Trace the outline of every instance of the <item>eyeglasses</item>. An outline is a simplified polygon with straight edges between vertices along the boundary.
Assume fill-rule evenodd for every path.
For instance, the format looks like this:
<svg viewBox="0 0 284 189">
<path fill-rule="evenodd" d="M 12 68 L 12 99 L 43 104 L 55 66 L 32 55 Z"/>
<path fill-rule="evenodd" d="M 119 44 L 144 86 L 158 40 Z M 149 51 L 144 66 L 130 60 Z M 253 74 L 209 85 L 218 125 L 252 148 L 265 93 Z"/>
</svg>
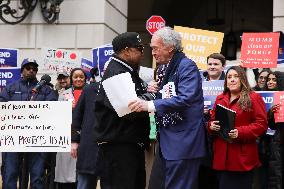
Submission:
<svg viewBox="0 0 284 189">
<path fill-rule="evenodd" d="M 34 71 L 38 71 L 38 68 L 36 67 L 31 66 L 27 66 L 24 68 L 28 71 L 33 70 Z"/>
<path fill-rule="evenodd" d="M 144 46 L 141 45 L 134 48 L 138 49 L 141 53 L 143 53 L 144 49 Z"/>
</svg>

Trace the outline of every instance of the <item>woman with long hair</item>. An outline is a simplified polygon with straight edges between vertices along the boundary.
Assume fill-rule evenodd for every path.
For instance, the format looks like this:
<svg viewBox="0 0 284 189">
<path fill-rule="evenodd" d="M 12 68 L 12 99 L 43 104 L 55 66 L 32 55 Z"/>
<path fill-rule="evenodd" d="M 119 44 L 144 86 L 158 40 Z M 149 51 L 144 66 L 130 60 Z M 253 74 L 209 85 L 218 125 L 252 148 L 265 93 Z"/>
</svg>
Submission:
<svg viewBox="0 0 284 189">
<path fill-rule="evenodd" d="M 57 189 L 76 189 L 76 159 L 72 158 L 71 154 L 67 152 L 63 153 L 64 152 L 59 152 L 56 156 L 55 178 L 55 182 L 57 183 Z M 76 105 L 81 94 L 82 90 L 86 83 L 86 78 L 87 80 L 86 73 L 80 68 L 75 68 L 71 71 L 70 76 L 70 81 L 71 87 L 63 92 L 60 96 L 59 95 L 58 101 L 72 101 L 72 109 L 74 109 Z M 71 153 L 74 148 L 72 142 L 71 149 Z M 71 126 L 70 128 L 70 133 L 71 131 Z"/>
<path fill-rule="evenodd" d="M 258 149 L 256 139 L 267 130 L 267 118 L 264 103 L 260 95 L 252 91 L 248 83 L 245 72 L 240 66 L 232 66 L 226 73 L 223 93 L 217 96 L 210 120 L 207 127 L 210 134 L 214 135 L 213 144 L 213 169 L 217 170 L 218 174 L 219 186 L 220 189 L 240 189 L 238 188 L 247 189 L 251 189 L 253 180 L 253 170 L 260 165 L 258 154 Z M 234 128 L 228 132 L 229 139 L 228 141 L 221 138 L 219 134 L 220 130 L 219 120 L 215 119 L 216 105 L 219 104 L 236 112 Z"/>
<path fill-rule="evenodd" d="M 268 114 L 268 124 L 269 128 L 275 130 L 275 131 L 274 135 L 270 137 L 269 146 L 269 151 L 268 155 L 269 155 L 268 171 L 267 175 L 268 184 L 267 188 L 279 189 L 283 188 L 283 178 L 284 152 L 283 144 L 284 146 L 284 123 L 275 123 L 274 114 L 276 112 L 280 110 L 280 106 L 279 104 L 275 104 L 269 109 Z M 283 91 L 284 89 L 284 74 L 283 72 L 275 71 L 276 72 L 269 73 L 267 77 L 267 82 L 265 88 L 269 91 Z"/>
</svg>

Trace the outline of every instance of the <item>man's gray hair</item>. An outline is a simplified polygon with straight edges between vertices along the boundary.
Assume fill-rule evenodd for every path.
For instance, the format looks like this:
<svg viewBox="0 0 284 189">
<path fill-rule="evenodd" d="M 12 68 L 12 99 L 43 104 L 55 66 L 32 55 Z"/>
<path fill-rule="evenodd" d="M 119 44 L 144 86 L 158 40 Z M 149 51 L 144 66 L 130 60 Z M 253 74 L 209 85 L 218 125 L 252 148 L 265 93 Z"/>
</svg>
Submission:
<svg viewBox="0 0 284 189">
<path fill-rule="evenodd" d="M 173 46 L 176 52 L 182 52 L 183 50 L 181 42 L 181 35 L 177 32 L 172 29 L 174 28 L 168 27 L 164 27 L 156 31 L 153 35 L 155 35 L 159 37 L 163 40 L 164 44 L 168 46 Z"/>
</svg>

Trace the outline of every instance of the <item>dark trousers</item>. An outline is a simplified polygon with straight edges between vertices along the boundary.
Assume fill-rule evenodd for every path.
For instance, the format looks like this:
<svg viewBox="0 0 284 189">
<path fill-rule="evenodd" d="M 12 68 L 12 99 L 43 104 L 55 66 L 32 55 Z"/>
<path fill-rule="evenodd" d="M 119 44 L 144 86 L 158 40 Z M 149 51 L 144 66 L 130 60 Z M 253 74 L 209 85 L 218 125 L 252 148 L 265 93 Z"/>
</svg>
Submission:
<svg viewBox="0 0 284 189">
<path fill-rule="evenodd" d="M 201 158 L 192 159 L 176 160 L 167 160 L 163 158 L 163 162 L 165 166 L 166 173 L 165 184 L 165 189 L 197 189 L 198 185 L 198 174 L 201 161 Z"/>
<path fill-rule="evenodd" d="M 218 189 L 219 187 L 218 185 L 217 172 L 210 167 L 206 165 L 202 165 L 200 166 L 198 182 L 199 184 L 199 189 Z"/>
<path fill-rule="evenodd" d="M 155 156 L 151 172 L 148 189 L 164 189 L 165 187 L 165 166 L 164 166 L 161 158 L 160 153 L 159 143 L 157 143 Z"/>
<path fill-rule="evenodd" d="M 218 173 L 219 185 L 219 189 L 252 189 L 253 177 L 253 171 L 242 172 L 226 171 L 219 171 Z"/>
<path fill-rule="evenodd" d="M 2 153 L 3 161 L 3 170 L 2 174 L 3 182 L 3 189 L 16 189 L 17 187 L 17 181 L 19 177 L 21 174 L 21 168 L 23 165 L 23 158 L 27 162 L 27 166 L 28 172 L 30 175 L 30 182 L 31 188 L 36 189 L 43 189 L 44 187 L 43 179 L 45 158 L 46 154 L 44 153 L 23 153 L 9 152 L 5 152 L 7 153 Z M 22 177 L 26 177 L 29 178 L 27 175 L 22 175 Z M 22 183 L 20 180 L 20 184 Z"/>
<path fill-rule="evenodd" d="M 86 174 L 78 173 L 78 178 L 77 178 L 78 180 L 77 189 L 95 189 L 97 185 L 98 176 L 93 174 Z"/>
<path fill-rule="evenodd" d="M 144 149 L 137 144 L 112 144 L 108 143 L 99 145 L 99 149 L 102 160 L 104 172 L 103 174 L 104 180 L 108 185 L 110 189 L 145 189 L 146 182 L 145 159 Z"/>
</svg>

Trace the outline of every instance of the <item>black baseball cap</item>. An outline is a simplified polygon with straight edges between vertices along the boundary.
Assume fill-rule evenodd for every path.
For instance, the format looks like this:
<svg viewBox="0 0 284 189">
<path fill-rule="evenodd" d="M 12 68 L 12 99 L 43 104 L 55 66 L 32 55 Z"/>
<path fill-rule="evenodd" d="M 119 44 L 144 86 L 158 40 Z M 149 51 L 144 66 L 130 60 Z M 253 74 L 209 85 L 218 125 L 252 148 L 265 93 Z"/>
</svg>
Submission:
<svg viewBox="0 0 284 189">
<path fill-rule="evenodd" d="M 143 47 L 142 41 L 138 33 L 134 32 L 125 32 L 115 37 L 112 42 L 114 52 L 119 52 L 121 50 L 125 49 L 127 46 L 128 48 L 135 47 Z"/>
</svg>

